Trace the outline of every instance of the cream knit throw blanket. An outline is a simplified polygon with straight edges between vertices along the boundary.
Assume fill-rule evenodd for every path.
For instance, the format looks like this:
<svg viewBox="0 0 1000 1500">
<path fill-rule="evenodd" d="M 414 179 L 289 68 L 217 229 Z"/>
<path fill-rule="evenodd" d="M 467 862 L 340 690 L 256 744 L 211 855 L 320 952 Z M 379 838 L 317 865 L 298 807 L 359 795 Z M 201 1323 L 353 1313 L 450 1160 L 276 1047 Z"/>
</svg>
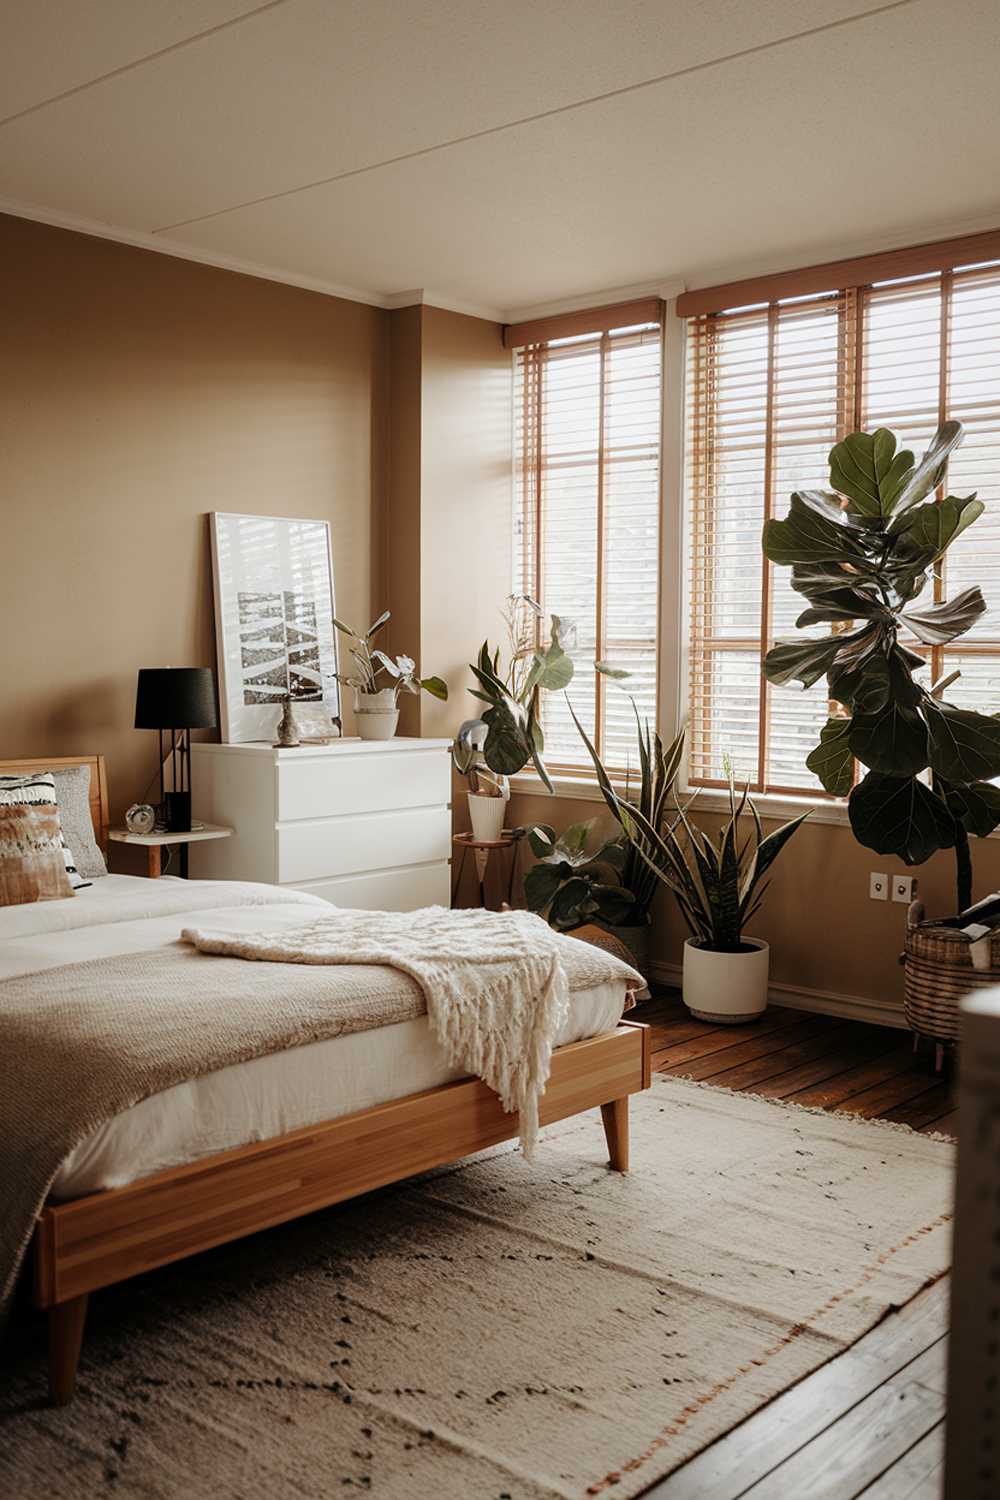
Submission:
<svg viewBox="0 0 1000 1500">
<path fill-rule="evenodd" d="M 519 1111 L 520 1139 L 525 1156 L 531 1159 L 538 1132 L 538 1101 L 548 1079 L 554 1040 L 568 1012 L 569 988 L 560 956 L 560 943 L 546 923 L 533 913 L 430 907 L 406 913 L 336 909 L 296 928 L 249 934 L 186 927 L 181 936 L 202 952 L 259 961 L 316 965 L 361 964 L 386 965 L 406 973 L 420 985 L 425 998 L 431 1027 L 450 1064 L 482 1078 L 497 1094 L 505 1111 Z"/>
</svg>

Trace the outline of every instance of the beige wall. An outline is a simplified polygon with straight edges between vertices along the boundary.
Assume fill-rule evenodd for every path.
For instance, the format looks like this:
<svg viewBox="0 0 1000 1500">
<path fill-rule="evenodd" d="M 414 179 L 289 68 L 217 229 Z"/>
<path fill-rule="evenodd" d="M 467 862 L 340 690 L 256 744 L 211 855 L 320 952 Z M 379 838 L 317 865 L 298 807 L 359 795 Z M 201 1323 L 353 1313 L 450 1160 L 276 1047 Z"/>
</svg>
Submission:
<svg viewBox="0 0 1000 1500">
<path fill-rule="evenodd" d="M 401 700 L 400 733 L 450 737 L 478 708 L 465 689 L 475 684 L 468 666 L 486 636 L 497 640 L 502 602 L 510 590 L 511 364 L 498 323 L 426 306 L 389 313 L 391 370 L 385 551 L 386 597 L 394 615 L 387 636 L 393 652 L 406 651 L 417 659 L 421 676 L 440 675 L 449 685 L 449 701 L 443 704 L 426 694 Z M 457 832 L 469 828 L 464 780 L 454 777 L 454 825 Z M 470 870 L 459 899 L 475 899 Z"/>
<path fill-rule="evenodd" d="M 385 526 L 382 539 L 382 595 L 373 601 L 372 616 L 389 607 L 393 615 L 384 636 L 386 650 L 414 657 L 423 672 L 421 604 L 421 547 L 422 329 L 424 308 L 416 305 L 389 313 L 389 354 Z M 399 733 L 413 735 L 420 734 L 420 706 L 411 696 L 402 695 Z"/>
<path fill-rule="evenodd" d="M 446 734 L 474 712 L 467 663 L 485 634 L 496 634 L 499 607 L 509 585 L 510 364 L 496 323 L 420 306 L 391 313 L 0 215 L 0 495 L 5 533 L 0 576 L 7 641 L 16 662 L 0 683 L 0 756 L 101 751 L 108 759 L 114 817 L 145 791 L 157 768 L 153 738 L 132 728 L 136 670 L 143 665 L 215 664 L 207 513 L 214 510 L 318 516 L 332 523 L 338 615 L 361 630 L 385 606 L 394 612 L 387 643 L 450 682 L 451 702 L 404 700 L 403 733 Z"/>
<path fill-rule="evenodd" d="M 476 318 L 425 306 L 423 310 L 422 369 L 421 520 L 422 672 L 442 676 L 450 685 L 450 702 L 444 705 L 425 694 L 421 702 L 421 732 L 426 735 L 451 734 L 464 719 L 477 716 L 478 704 L 464 691 L 475 684 L 468 667 L 486 636 L 495 641 L 501 627 L 500 608 L 511 587 L 511 358 L 503 346 L 501 326 Z"/>
<path fill-rule="evenodd" d="M 485 637 L 498 635 L 500 607 L 510 588 L 511 367 L 499 324 L 430 307 L 413 307 L 390 313 L 391 398 L 385 576 L 392 617 L 388 638 L 394 652 L 405 651 L 417 659 L 421 676 L 438 675 L 450 685 L 446 705 L 425 694 L 418 700 L 402 698 L 401 732 L 449 736 L 477 707 L 464 690 L 475 683 L 467 666 Z"/>
<path fill-rule="evenodd" d="M 384 311 L 8 217 L 0 219 L 0 498 L 3 526 L 0 578 L 6 665 L 0 685 L 0 755 L 101 752 L 108 758 L 114 815 L 144 791 L 156 765 L 153 736 L 132 729 L 136 670 L 143 665 L 215 664 L 207 513 L 213 510 L 326 517 L 332 524 L 338 613 L 367 623 L 380 559 L 372 532 L 380 525 Z"/>
</svg>

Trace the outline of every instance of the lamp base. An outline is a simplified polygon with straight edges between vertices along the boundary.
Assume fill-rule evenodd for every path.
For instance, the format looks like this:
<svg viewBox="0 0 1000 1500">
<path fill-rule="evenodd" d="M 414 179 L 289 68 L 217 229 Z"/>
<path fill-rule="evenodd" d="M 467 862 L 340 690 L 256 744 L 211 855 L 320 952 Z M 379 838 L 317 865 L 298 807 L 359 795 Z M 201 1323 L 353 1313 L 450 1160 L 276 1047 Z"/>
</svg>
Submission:
<svg viewBox="0 0 1000 1500">
<path fill-rule="evenodd" d="M 164 818 L 166 831 L 173 833 L 190 832 L 192 827 L 191 808 L 191 792 L 165 792 L 164 797 Z"/>
</svg>

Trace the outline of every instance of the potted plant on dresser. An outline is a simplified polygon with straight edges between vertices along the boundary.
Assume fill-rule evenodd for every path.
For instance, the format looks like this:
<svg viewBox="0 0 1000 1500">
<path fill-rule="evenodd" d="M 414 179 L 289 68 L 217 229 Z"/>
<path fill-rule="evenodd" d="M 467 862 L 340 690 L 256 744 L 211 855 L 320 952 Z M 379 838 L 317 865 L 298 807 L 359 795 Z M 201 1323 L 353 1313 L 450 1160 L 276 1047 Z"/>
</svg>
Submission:
<svg viewBox="0 0 1000 1500">
<path fill-rule="evenodd" d="M 762 549 L 772 562 L 791 567 L 791 583 L 808 604 L 796 622 L 799 627 L 822 626 L 824 631 L 778 642 L 765 658 L 764 673 L 777 686 L 799 681 L 806 689 L 825 675 L 829 697 L 836 706 L 806 762 L 832 796 L 847 797 L 851 829 L 861 845 L 916 866 L 941 849 L 955 850 L 957 916 L 921 924 L 922 908 L 912 909 L 906 940 L 904 1010 L 911 1029 L 943 1043 L 957 1037 L 959 998 L 977 985 L 1000 983 L 1000 938 L 988 934 L 1000 921 L 1000 900 L 974 909 L 969 835 L 986 836 L 1000 824 L 1000 790 L 991 780 L 1000 775 L 1000 718 L 945 700 L 944 693 L 962 674 L 943 665 L 937 682 L 920 682 L 935 649 L 949 645 L 970 628 L 988 607 L 978 586 L 968 587 L 949 601 L 939 597 L 944 554 L 986 508 L 975 496 L 934 498 L 950 454 L 963 437 L 959 422 L 943 423 L 919 463 L 887 429 L 853 433 L 830 451 L 830 489 L 792 494 L 788 517 L 765 524 Z"/>
<path fill-rule="evenodd" d="M 391 611 L 384 611 L 363 635 L 334 618 L 334 627 L 354 643 L 348 648 L 355 664 L 351 673 L 336 673 L 338 680 L 353 689 L 356 720 L 359 736 L 367 740 L 393 739 L 398 725 L 400 691 L 418 695 L 422 689 L 441 701 L 448 701 L 448 687 L 440 677 L 418 678 L 414 660 L 403 654 L 394 658 L 371 643 L 391 618 Z"/>
</svg>

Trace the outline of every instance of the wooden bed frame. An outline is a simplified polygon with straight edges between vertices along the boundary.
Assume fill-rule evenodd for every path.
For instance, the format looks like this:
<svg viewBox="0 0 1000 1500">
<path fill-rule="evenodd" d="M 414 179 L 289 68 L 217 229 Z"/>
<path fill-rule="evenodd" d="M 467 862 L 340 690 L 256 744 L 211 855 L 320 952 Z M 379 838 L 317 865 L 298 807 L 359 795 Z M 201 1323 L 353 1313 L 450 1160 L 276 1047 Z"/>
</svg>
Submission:
<svg viewBox="0 0 1000 1500">
<path fill-rule="evenodd" d="M 143 1178 L 128 1186 L 45 1207 L 36 1225 L 34 1298 L 49 1315 L 49 1386 L 52 1403 L 62 1406 L 72 1398 L 89 1292 L 455 1160 L 518 1135 L 518 1115 L 503 1113 L 496 1095 L 479 1079 L 471 1077 Z M 539 1113 L 542 1125 L 600 1106 L 612 1169 L 625 1172 L 629 1165 L 628 1096 L 649 1087 L 651 1067 L 649 1028 L 623 1020 L 614 1030 L 556 1049 Z M 0 761 L 0 773 L 18 774 L 82 764 L 91 766 L 91 808 L 97 840 L 106 851 L 108 826 L 107 785 L 102 756 Z"/>
</svg>

